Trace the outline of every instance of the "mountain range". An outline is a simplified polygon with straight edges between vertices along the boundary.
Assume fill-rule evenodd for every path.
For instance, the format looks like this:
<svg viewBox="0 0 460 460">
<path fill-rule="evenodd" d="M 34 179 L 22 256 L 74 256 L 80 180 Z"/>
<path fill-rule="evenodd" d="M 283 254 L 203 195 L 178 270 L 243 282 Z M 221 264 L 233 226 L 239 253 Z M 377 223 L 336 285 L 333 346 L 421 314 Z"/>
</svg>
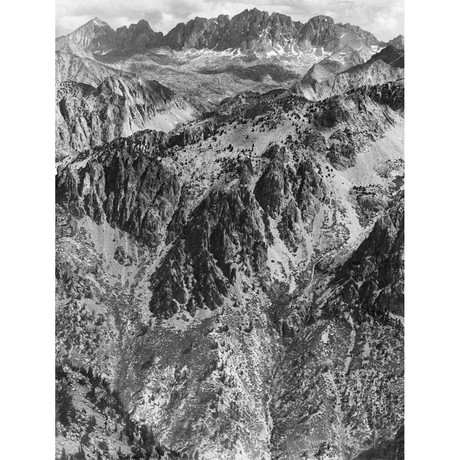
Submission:
<svg viewBox="0 0 460 460">
<path fill-rule="evenodd" d="M 404 36 L 385 44 L 358 26 L 336 23 L 329 16 L 317 16 L 302 23 L 284 15 L 251 9 L 232 17 L 196 18 L 164 34 L 153 31 L 145 20 L 116 30 L 97 18 L 56 41 L 56 459 L 64 459 L 323 460 L 403 460 L 404 448 Z"/>
<path fill-rule="evenodd" d="M 131 96 L 118 101 L 125 115 L 116 120 L 109 113 L 103 121 L 95 119 L 106 112 L 104 102 L 91 117 L 91 123 L 100 126 L 107 124 L 120 126 L 112 129 L 96 128 L 99 134 L 91 133 L 85 128 L 89 121 L 85 116 L 77 118 L 69 112 L 74 121 L 71 127 L 58 107 L 56 111 L 59 129 L 56 136 L 57 156 L 61 158 L 83 148 L 146 128 L 153 127 L 170 130 L 178 123 L 213 109 L 222 99 L 247 90 L 264 91 L 292 85 L 295 90 L 301 89 L 308 98 L 319 99 L 323 93 L 328 95 L 338 91 L 330 88 L 332 80 L 324 84 L 324 80 L 366 62 L 385 45 L 369 32 L 349 24 L 335 24 L 332 18 L 325 16 L 312 17 L 305 24 L 278 13 L 269 14 L 256 9 L 246 10 L 232 18 L 222 15 L 214 19 L 195 18 L 186 24 L 179 24 L 164 36 L 161 32 L 154 32 L 145 20 L 114 30 L 106 23 L 96 18 L 69 34 L 56 39 L 56 81 L 58 86 L 67 85 L 68 81 L 92 86 L 95 91 L 107 79 L 120 79 L 117 88 L 131 88 L 125 94 L 140 94 L 137 87 L 142 86 L 144 97 L 148 92 L 149 107 L 155 106 L 154 110 L 139 109 Z M 368 69 L 356 69 L 352 78 L 356 85 L 383 82 L 391 77 L 394 81 L 401 76 L 387 58 L 382 60 L 389 66 L 375 65 Z M 158 103 L 161 99 L 154 88 L 170 89 L 169 102 Z M 403 55 L 403 36 L 392 41 Z M 80 101 L 80 106 L 100 103 L 91 95 L 91 102 Z M 58 101 L 61 107 L 71 105 L 74 109 L 79 105 Z M 80 107 L 79 113 L 90 113 Z M 157 86 L 147 83 L 153 80 L 157 82 Z M 95 138 L 90 144 L 88 137 Z M 69 94 L 59 90 L 59 94 Z"/>
<path fill-rule="evenodd" d="M 154 32 L 145 20 L 113 30 L 107 23 L 95 18 L 68 35 L 56 39 L 56 49 L 60 51 L 70 51 L 75 53 L 88 54 L 100 60 L 112 60 L 135 53 L 143 53 L 156 48 L 166 47 L 176 51 L 208 49 L 219 51 L 233 49 L 263 51 L 278 47 L 286 51 L 307 49 L 317 45 L 332 53 L 345 46 L 358 47 L 364 45 L 368 47 L 378 46 L 380 43 L 373 34 L 350 24 L 335 24 L 333 19 L 327 16 L 317 16 L 304 23 L 294 21 L 288 16 L 277 13 L 270 14 L 253 8 L 236 15 L 230 19 L 229 16 L 223 15 L 213 19 L 197 18 L 191 20 L 186 24 L 180 23 L 165 35 L 160 32 Z"/>
</svg>

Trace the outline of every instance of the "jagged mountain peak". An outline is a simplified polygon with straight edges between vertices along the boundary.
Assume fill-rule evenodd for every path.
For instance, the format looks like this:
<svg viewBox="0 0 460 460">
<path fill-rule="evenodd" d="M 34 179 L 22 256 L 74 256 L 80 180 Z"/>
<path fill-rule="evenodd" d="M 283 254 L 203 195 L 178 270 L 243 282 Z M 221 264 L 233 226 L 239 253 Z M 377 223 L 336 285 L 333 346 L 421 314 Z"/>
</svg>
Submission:
<svg viewBox="0 0 460 460">
<path fill-rule="evenodd" d="M 207 48 L 212 49 L 216 46 L 220 37 L 229 21 L 228 16 L 221 15 L 217 18 L 208 19 L 199 17 L 192 19 L 186 23 L 179 23 L 170 31 L 165 36 L 161 44 L 174 50 L 194 48 Z"/>
<path fill-rule="evenodd" d="M 390 44 L 380 51 L 373 56 L 372 55 L 371 61 L 379 59 L 392 66 L 397 67 L 404 68 L 404 51 Z"/>
<path fill-rule="evenodd" d="M 132 24 L 128 27 L 124 26 L 117 29 L 116 32 L 116 39 L 117 43 L 116 50 L 116 55 L 124 55 L 144 52 L 149 49 L 158 45 L 163 38 L 163 32 L 154 32 L 146 19 L 142 19 L 137 23 Z"/>
<path fill-rule="evenodd" d="M 274 11 L 270 13 L 264 10 L 260 10 L 256 8 L 246 9 L 240 13 L 237 14 L 230 19 L 234 22 L 241 20 L 258 21 L 268 21 L 273 22 L 276 20 L 281 20 L 287 22 L 294 22 L 290 16 L 280 13 Z"/>
<path fill-rule="evenodd" d="M 77 29 L 69 35 L 74 33 L 81 32 L 79 33 L 85 32 L 89 34 L 92 32 L 100 32 L 104 33 L 108 31 L 114 31 L 110 25 L 106 22 L 101 20 L 97 17 L 95 17 L 84 24 Z"/>
<path fill-rule="evenodd" d="M 304 27 L 308 30 L 311 29 L 316 31 L 319 32 L 333 28 L 334 24 L 335 24 L 333 19 L 329 16 L 323 15 L 319 15 L 313 17 L 308 20 Z"/>
<path fill-rule="evenodd" d="M 82 57 L 86 56 L 91 57 L 93 53 L 103 52 L 116 46 L 116 32 L 105 22 L 96 17 L 92 19 L 74 31 L 67 35 L 56 38 L 56 51 L 65 51 Z"/>
<path fill-rule="evenodd" d="M 325 42 L 330 40 L 334 38 L 334 21 L 331 17 L 323 15 L 319 15 L 312 18 L 304 25 L 299 36 L 302 41 L 308 40 L 312 45 L 322 46 Z"/>
<path fill-rule="evenodd" d="M 335 52 L 347 45 L 357 50 L 362 46 L 374 46 L 380 43 L 371 33 L 351 24 L 336 24 L 331 16 L 323 15 L 314 16 L 305 23 L 293 20 L 290 16 L 276 12 L 268 12 L 253 8 L 246 9 L 230 18 L 228 15 L 220 15 L 216 18 L 195 17 L 186 23 L 179 23 L 165 35 L 153 31 L 146 20 L 142 20 L 135 24 L 118 28 L 115 32 L 104 22 L 95 17 L 78 32 L 87 35 L 86 41 L 94 40 L 94 35 L 104 36 L 96 46 L 84 46 L 84 52 L 97 52 L 97 60 L 109 53 L 109 59 L 128 53 L 143 52 L 156 47 L 164 47 L 176 51 L 195 49 L 212 49 L 218 51 L 237 49 L 243 52 L 269 52 L 274 49 L 290 52 L 294 49 L 308 49 L 312 47 L 323 47 L 326 52 Z M 142 34 L 140 44 L 131 42 L 136 40 L 135 34 Z M 66 40 L 74 41 L 70 33 Z M 128 34 L 130 43 L 125 42 Z"/>
<path fill-rule="evenodd" d="M 404 49 L 405 40 L 404 35 L 401 35 L 401 34 L 396 37 L 388 42 L 388 45 L 391 45 L 398 49 Z"/>
<path fill-rule="evenodd" d="M 243 16 L 252 15 L 250 16 L 257 15 L 264 15 L 269 16 L 269 14 L 267 11 L 259 10 L 258 8 L 254 7 L 250 9 L 247 8 L 243 11 L 234 16 L 234 18 L 239 16 Z"/>
<path fill-rule="evenodd" d="M 140 19 L 137 23 L 133 23 L 128 26 L 123 26 L 117 29 L 116 31 L 124 30 L 128 29 L 129 30 L 144 30 L 151 31 L 153 34 L 154 32 L 150 25 L 148 21 L 144 19 Z"/>
<path fill-rule="evenodd" d="M 231 22 L 235 23 L 242 20 L 247 21 L 249 25 L 255 22 L 259 24 L 271 23 L 272 24 L 276 22 L 292 22 L 291 17 L 277 12 L 270 13 L 266 11 L 257 9 L 256 7 L 251 9 L 247 9 L 240 13 L 232 17 Z"/>
<path fill-rule="evenodd" d="M 97 17 L 95 17 L 89 21 L 88 24 L 91 23 L 95 25 L 95 26 L 104 27 L 109 25 L 104 21 L 101 20 Z"/>
<path fill-rule="evenodd" d="M 334 24 L 334 21 L 332 17 L 325 15 L 318 15 L 311 18 L 310 19 L 307 23 L 318 24 Z"/>
<path fill-rule="evenodd" d="M 150 29 L 150 25 L 148 21 L 144 19 L 140 19 L 137 24 L 139 26 L 148 26 Z"/>
<path fill-rule="evenodd" d="M 244 10 L 231 18 L 225 15 L 221 15 L 217 18 L 207 19 L 198 17 L 186 23 L 180 23 L 167 34 L 162 44 L 174 50 L 184 50 L 193 48 L 200 49 L 206 48 L 221 51 L 228 49 L 255 50 L 265 50 L 278 44 L 284 46 L 291 40 L 296 40 L 301 26 L 301 22 L 295 22 L 288 16 L 276 12 L 270 13 L 253 8 Z"/>
<path fill-rule="evenodd" d="M 397 36 L 388 43 L 393 44 L 393 42 L 399 42 L 397 41 L 404 43 L 404 35 L 400 34 Z"/>
</svg>

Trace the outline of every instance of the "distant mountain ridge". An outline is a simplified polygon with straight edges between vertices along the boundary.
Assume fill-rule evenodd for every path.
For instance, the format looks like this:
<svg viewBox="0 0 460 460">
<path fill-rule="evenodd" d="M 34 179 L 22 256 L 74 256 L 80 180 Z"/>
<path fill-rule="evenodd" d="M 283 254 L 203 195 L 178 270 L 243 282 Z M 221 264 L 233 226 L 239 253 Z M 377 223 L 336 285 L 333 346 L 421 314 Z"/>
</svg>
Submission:
<svg viewBox="0 0 460 460">
<path fill-rule="evenodd" d="M 157 129 L 168 132 L 177 125 L 215 108 L 221 100 L 247 90 L 264 92 L 282 87 L 289 88 L 311 100 L 318 100 L 356 88 L 398 80 L 403 77 L 404 55 L 404 36 L 397 37 L 386 47 L 371 33 L 355 25 L 338 23 L 326 15 L 318 15 L 303 23 L 283 14 L 266 12 L 253 8 L 231 17 L 224 15 L 209 19 L 197 17 L 185 23 L 179 23 L 166 34 L 154 31 L 146 20 L 114 29 L 107 23 L 96 17 L 69 34 L 56 39 L 56 81 L 58 90 L 56 104 L 56 159 L 111 141 L 118 136 L 126 136 L 143 129 Z M 76 84 L 82 84 L 85 91 L 76 91 Z"/>
<path fill-rule="evenodd" d="M 56 39 L 56 51 L 69 51 L 77 54 L 88 53 L 95 56 L 102 55 L 115 51 L 121 55 L 131 52 L 140 52 L 159 44 L 163 37 L 161 32 L 157 33 L 153 31 L 147 21 L 141 20 L 136 24 L 132 24 L 128 27 L 124 26 L 114 30 L 107 23 L 96 18 L 90 21 L 69 34 Z"/>
<path fill-rule="evenodd" d="M 185 23 L 179 23 L 165 35 L 161 32 L 154 32 L 146 20 L 141 20 L 137 23 L 114 30 L 105 22 L 95 18 L 68 35 L 56 38 L 56 51 L 70 51 L 80 55 L 89 54 L 99 60 L 110 60 L 163 47 L 176 51 L 184 51 L 194 49 L 200 50 L 207 49 L 218 51 L 238 49 L 243 52 L 256 51 L 267 51 L 274 48 L 288 52 L 297 52 L 314 47 L 322 47 L 325 52 L 336 52 L 345 47 L 349 47 L 356 50 L 366 47 L 376 50 L 382 43 L 373 34 L 354 25 L 337 23 L 329 16 L 322 15 L 316 16 L 303 23 L 283 14 L 266 12 L 254 8 L 240 13 L 230 18 L 227 14 L 208 19 L 197 17 Z"/>
<path fill-rule="evenodd" d="M 302 94 L 310 100 L 317 100 L 324 99 L 343 92 L 349 89 L 369 85 L 377 85 L 398 80 L 404 78 L 404 52 L 391 45 L 389 45 L 382 50 L 374 54 L 367 60 L 363 60 L 361 56 L 355 52 L 349 54 L 348 59 L 340 61 L 337 56 L 332 55 L 318 63 L 313 65 L 301 81 L 294 84 L 293 90 Z"/>
<path fill-rule="evenodd" d="M 400 35 L 391 40 L 387 43 L 384 45 L 391 45 L 400 50 L 403 50 L 405 45 L 405 41 L 404 36 L 400 34 Z"/>
</svg>

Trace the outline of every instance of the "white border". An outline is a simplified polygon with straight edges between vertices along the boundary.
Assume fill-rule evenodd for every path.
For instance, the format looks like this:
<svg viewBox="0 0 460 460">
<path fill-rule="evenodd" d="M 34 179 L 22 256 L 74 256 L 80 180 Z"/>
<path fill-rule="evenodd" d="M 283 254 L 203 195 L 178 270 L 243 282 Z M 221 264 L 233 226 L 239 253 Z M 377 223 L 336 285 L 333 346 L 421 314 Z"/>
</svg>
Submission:
<svg viewBox="0 0 460 460">
<path fill-rule="evenodd" d="M 458 454 L 456 444 L 459 426 L 459 325 L 459 234 L 460 133 L 459 66 L 457 29 L 460 19 L 455 2 L 406 0 L 406 158 L 407 162 L 406 201 L 407 216 L 406 249 L 407 314 L 406 379 L 406 460 L 454 459 Z M 54 455 L 54 96 L 54 3 L 47 1 L 31 1 L 8 3 L 0 30 L 2 47 L 1 91 L 2 95 L 2 132 L 0 196 L 1 200 L 1 226 L 2 281 L 0 346 L 2 371 L 1 392 L 6 410 L 2 415 L 2 458 L 30 457 L 49 459 Z"/>
<path fill-rule="evenodd" d="M 1 328 L 0 335 L 1 365 L 0 392 L 2 399 L 1 458 L 54 459 L 54 52 L 54 1 L 11 1 L 2 6 L 0 91 L 1 97 L 0 211 L 1 253 Z"/>
<path fill-rule="evenodd" d="M 458 290 L 460 284 L 458 262 L 460 258 L 458 238 L 459 221 L 460 151 L 460 118 L 459 113 L 460 101 L 458 88 L 459 60 L 455 51 L 458 41 L 459 8 L 454 2 L 407 0 L 406 7 L 406 199 L 406 460 L 450 460 L 458 457 L 457 439 L 459 427 L 459 346 L 460 306 Z"/>
</svg>

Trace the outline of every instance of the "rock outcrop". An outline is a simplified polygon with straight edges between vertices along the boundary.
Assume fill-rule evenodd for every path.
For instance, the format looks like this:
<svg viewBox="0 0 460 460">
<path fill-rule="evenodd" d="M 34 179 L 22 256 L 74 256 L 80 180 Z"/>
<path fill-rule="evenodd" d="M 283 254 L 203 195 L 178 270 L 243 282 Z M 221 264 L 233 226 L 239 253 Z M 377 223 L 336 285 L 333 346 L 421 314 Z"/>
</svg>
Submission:
<svg viewBox="0 0 460 460">
<path fill-rule="evenodd" d="M 60 84 L 57 89 L 56 102 L 56 154 L 59 159 L 73 152 L 77 152 L 109 142 L 118 137 L 127 136 L 135 132 L 148 128 L 154 128 L 165 131 L 173 129 L 177 124 L 194 118 L 194 109 L 184 101 L 175 97 L 172 91 L 155 81 L 144 81 L 140 79 L 124 76 L 112 76 L 102 81 L 97 87 L 84 84 L 67 81 Z"/>
</svg>

